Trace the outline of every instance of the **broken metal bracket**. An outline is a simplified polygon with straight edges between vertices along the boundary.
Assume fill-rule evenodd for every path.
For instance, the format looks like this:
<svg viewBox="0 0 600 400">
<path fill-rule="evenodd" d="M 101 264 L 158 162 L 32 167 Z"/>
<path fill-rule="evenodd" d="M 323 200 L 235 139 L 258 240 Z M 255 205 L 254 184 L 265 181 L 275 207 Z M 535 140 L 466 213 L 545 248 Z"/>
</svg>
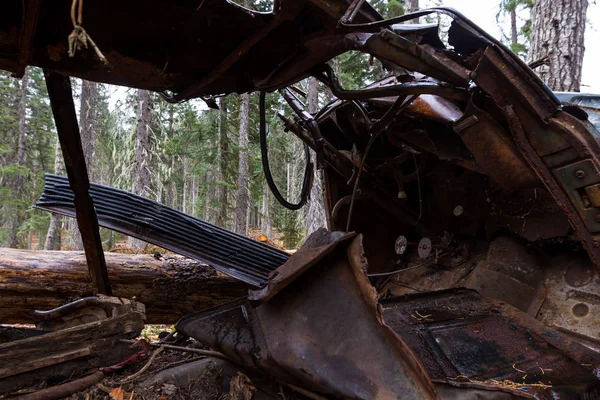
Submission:
<svg viewBox="0 0 600 400">
<path fill-rule="evenodd" d="M 596 171 L 591 160 L 583 160 L 563 167 L 554 169 L 553 173 L 558 180 L 579 214 L 588 230 L 593 233 L 600 232 L 600 210 L 597 196 L 595 196 L 600 180 L 600 176 Z"/>
</svg>

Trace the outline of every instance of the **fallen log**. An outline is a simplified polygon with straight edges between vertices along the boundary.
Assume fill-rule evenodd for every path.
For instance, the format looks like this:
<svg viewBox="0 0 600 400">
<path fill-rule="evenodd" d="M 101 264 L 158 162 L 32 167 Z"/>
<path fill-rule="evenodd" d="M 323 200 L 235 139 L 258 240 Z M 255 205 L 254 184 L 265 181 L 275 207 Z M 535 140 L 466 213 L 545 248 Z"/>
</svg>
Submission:
<svg viewBox="0 0 600 400">
<path fill-rule="evenodd" d="M 159 255 L 106 253 L 106 260 L 114 296 L 126 298 L 135 298 L 146 306 L 147 324 L 174 324 L 181 316 L 228 302 L 247 295 L 248 285 L 218 272 L 208 265 L 176 255 Z M 33 323 L 33 310 L 49 310 L 80 297 L 92 295 L 92 285 L 86 264 L 85 253 L 77 251 L 36 251 L 0 248 L 0 324 Z"/>
</svg>

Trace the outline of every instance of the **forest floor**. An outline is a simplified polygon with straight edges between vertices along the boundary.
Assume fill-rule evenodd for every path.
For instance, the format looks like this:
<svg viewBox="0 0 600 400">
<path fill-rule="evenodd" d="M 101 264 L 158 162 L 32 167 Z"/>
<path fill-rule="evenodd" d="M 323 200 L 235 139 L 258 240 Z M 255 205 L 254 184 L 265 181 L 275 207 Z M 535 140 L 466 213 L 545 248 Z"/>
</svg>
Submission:
<svg viewBox="0 0 600 400">
<path fill-rule="evenodd" d="M 137 350 L 142 349 L 135 355 L 129 358 L 132 362 L 120 368 L 112 366 L 115 370 L 111 372 L 106 371 L 103 380 L 84 390 L 63 398 L 71 400 L 168 400 L 172 399 L 183 400 L 251 400 L 257 390 L 249 378 L 231 363 L 225 369 L 221 366 L 224 361 L 189 352 L 148 346 L 147 342 L 154 342 L 173 331 L 173 326 L 165 325 L 148 325 L 132 346 Z M 22 396 L 32 394 L 47 387 L 46 382 L 42 382 L 38 386 L 21 389 L 0 399 L 18 399 Z M 281 393 L 271 391 L 266 397 L 258 397 L 262 399 L 297 399 L 302 398 L 290 393 L 287 397 L 283 392 L 284 388 L 280 386 L 273 386 L 277 389 L 281 389 Z M 200 350 L 206 350 L 201 344 L 193 339 L 187 339 L 183 342 L 177 343 L 177 347 Z M 198 362 L 202 360 L 208 363 Z"/>
<path fill-rule="evenodd" d="M 185 373 L 186 385 L 174 384 L 174 380 L 156 380 L 162 371 L 178 371 L 177 367 L 186 365 L 207 358 L 196 353 L 162 348 L 150 347 L 147 343 L 157 342 L 175 330 L 174 325 L 147 325 L 131 347 L 140 350 L 138 359 L 122 367 L 106 373 L 103 380 L 87 389 L 72 395 L 65 399 L 78 400 L 132 400 L 136 399 L 153 400 L 184 399 L 213 400 L 245 400 L 253 398 L 253 392 L 257 390 L 248 377 L 240 371 L 229 369 L 227 376 L 220 368 L 201 367 L 199 371 Z M 273 390 L 265 397 L 271 399 L 296 399 L 301 397 L 290 390 L 279 385 L 275 385 Z M 256 229 L 247 235 L 254 239 L 282 249 L 283 245 L 279 238 L 270 239 Z M 128 254 L 138 253 L 127 247 L 127 238 L 123 237 L 109 251 Z M 20 395 L 33 393 L 46 387 L 46 382 L 42 382 L 39 386 L 20 390 L 5 398 L 9 399 Z M 191 338 L 182 343 L 176 343 L 180 347 L 187 347 L 193 349 L 204 349 L 200 343 Z M 164 249 L 148 244 L 142 253 L 151 254 L 158 252 L 162 254 L 171 252 Z M 285 389 L 292 393 L 286 394 Z"/>
</svg>

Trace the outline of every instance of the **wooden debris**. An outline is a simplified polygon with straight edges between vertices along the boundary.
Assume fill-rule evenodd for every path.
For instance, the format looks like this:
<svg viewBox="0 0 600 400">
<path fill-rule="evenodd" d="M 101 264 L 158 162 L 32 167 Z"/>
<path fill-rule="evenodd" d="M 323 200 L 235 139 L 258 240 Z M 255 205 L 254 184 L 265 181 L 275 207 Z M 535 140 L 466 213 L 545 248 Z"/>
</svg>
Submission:
<svg viewBox="0 0 600 400">
<path fill-rule="evenodd" d="M 141 255 L 106 253 L 105 256 L 114 295 L 125 298 L 135 298 L 146 306 L 147 324 L 172 324 L 184 315 L 225 303 L 247 295 L 248 285 L 219 273 L 209 266 L 196 261 L 173 255 Z M 0 248 L 0 324 L 33 323 L 33 310 L 46 310 L 58 307 L 70 300 L 91 295 L 93 291 L 83 252 L 51 251 L 35 251 Z"/>
<path fill-rule="evenodd" d="M 127 344 L 121 343 L 119 339 L 136 337 L 144 327 L 144 305 L 125 299 L 103 297 L 102 300 L 115 305 L 111 318 L 105 315 L 101 319 L 20 340 L 0 344 L 0 394 L 23 387 L 46 381 L 50 376 L 54 379 L 75 379 L 100 367 L 113 364 L 126 358 L 134 352 Z M 77 310 L 77 318 L 86 310 Z"/>
</svg>

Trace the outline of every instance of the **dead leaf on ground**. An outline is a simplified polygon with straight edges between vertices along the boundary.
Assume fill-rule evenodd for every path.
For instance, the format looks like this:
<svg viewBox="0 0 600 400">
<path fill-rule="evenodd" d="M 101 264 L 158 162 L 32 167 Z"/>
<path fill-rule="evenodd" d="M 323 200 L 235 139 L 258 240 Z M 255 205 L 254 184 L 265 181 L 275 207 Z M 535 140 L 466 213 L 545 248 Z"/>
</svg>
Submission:
<svg viewBox="0 0 600 400">
<path fill-rule="evenodd" d="M 116 388 L 110 391 L 109 395 L 111 400 L 124 400 L 124 391 L 123 391 L 120 386 L 119 388 Z"/>
</svg>

